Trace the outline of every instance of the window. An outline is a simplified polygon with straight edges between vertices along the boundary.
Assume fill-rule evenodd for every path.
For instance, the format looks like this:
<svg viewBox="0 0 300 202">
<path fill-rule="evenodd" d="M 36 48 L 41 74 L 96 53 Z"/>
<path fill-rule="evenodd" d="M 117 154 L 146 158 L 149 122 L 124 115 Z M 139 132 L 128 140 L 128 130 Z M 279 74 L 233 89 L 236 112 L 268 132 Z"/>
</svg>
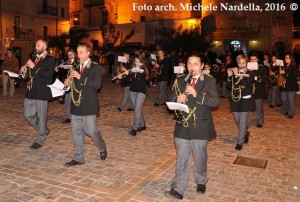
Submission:
<svg viewBox="0 0 300 202">
<path fill-rule="evenodd" d="M 14 19 L 14 28 L 13 26 L 14 30 L 14 37 L 16 38 L 20 38 L 20 16 L 15 16 Z"/>
<path fill-rule="evenodd" d="M 65 18 L 65 8 L 62 7 L 61 10 L 61 18 Z"/>
<path fill-rule="evenodd" d="M 108 25 L 108 11 L 102 11 L 102 25 Z"/>
<path fill-rule="evenodd" d="M 241 42 L 236 40 L 232 40 L 234 41 L 231 41 L 230 46 L 231 51 L 237 52 L 241 50 Z"/>
<path fill-rule="evenodd" d="M 43 26 L 43 36 L 42 34 L 43 38 L 46 38 L 48 35 L 48 26 Z"/>
<path fill-rule="evenodd" d="M 80 17 L 79 13 L 73 13 L 73 19 L 74 25 L 80 25 Z"/>
</svg>

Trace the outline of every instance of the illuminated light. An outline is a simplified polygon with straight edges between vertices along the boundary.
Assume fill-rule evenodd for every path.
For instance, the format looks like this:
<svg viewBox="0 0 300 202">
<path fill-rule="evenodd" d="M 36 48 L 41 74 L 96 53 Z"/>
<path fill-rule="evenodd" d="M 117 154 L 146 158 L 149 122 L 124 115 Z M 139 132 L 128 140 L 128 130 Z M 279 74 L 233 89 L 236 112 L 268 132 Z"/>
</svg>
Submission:
<svg viewBox="0 0 300 202">
<path fill-rule="evenodd" d="M 188 19 L 187 22 L 189 27 L 194 27 L 196 25 L 197 21 L 196 19 Z"/>
<path fill-rule="evenodd" d="M 74 17 L 74 21 L 78 21 L 79 20 L 78 17 Z"/>
</svg>

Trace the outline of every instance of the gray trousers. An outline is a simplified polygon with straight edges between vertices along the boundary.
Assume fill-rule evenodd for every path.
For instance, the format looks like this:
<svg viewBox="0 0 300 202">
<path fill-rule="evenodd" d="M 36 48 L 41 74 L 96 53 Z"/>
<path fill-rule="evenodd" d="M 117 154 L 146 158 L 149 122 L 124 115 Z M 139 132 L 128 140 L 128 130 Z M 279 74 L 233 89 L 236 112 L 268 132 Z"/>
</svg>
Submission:
<svg viewBox="0 0 300 202">
<path fill-rule="evenodd" d="M 71 119 L 71 115 L 70 111 L 71 105 L 71 92 L 67 93 L 65 95 L 65 100 L 66 110 L 67 118 L 70 119 Z"/>
<path fill-rule="evenodd" d="M 194 157 L 194 173 L 195 183 L 198 184 L 206 185 L 208 181 L 207 174 L 207 148 L 208 140 L 188 140 L 175 137 L 176 155 L 177 153 L 176 165 L 175 176 L 172 181 L 171 188 L 175 190 L 179 193 L 183 195 L 184 192 L 187 186 L 189 177 L 191 161 L 192 161 L 192 154 Z"/>
<path fill-rule="evenodd" d="M 47 135 L 50 131 L 47 127 L 47 115 L 48 105 L 48 101 L 39 100 L 35 100 L 26 98 L 24 100 L 24 115 L 26 119 L 35 130 L 37 130 L 38 134 L 37 138 L 35 142 L 41 145 L 43 145 Z"/>
<path fill-rule="evenodd" d="M 263 103 L 263 99 L 254 99 L 256 108 L 256 124 L 258 124 L 263 125 L 264 123 L 264 112 Z"/>
<path fill-rule="evenodd" d="M 159 83 L 158 81 L 159 87 L 159 94 L 157 99 L 155 103 L 159 104 L 164 103 L 168 101 L 167 91 L 166 90 L 168 82 L 169 81 L 160 81 Z"/>
<path fill-rule="evenodd" d="M 129 104 L 129 109 L 133 109 L 133 107 L 132 103 L 130 99 L 130 86 L 127 86 L 123 87 L 123 98 L 121 104 L 118 106 L 123 110 L 127 103 Z"/>
<path fill-rule="evenodd" d="M 281 98 L 280 91 L 278 86 L 272 86 L 271 89 L 271 100 L 270 105 L 273 106 L 281 105 L 282 103 Z"/>
<path fill-rule="evenodd" d="M 75 150 L 75 154 L 73 159 L 80 162 L 85 162 L 84 157 L 85 143 L 84 145 L 85 134 L 89 135 L 92 139 L 96 145 L 99 151 L 99 152 L 103 152 L 106 150 L 106 146 L 104 141 L 97 127 L 96 122 L 96 115 L 81 116 L 77 116 L 72 114 L 71 117 L 71 121 L 73 140 Z"/>
<path fill-rule="evenodd" d="M 285 111 L 283 112 L 286 113 L 287 111 L 288 115 L 294 115 L 295 111 L 295 103 L 297 92 L 295 91 L 291 91 L 293 92 L 282 92 L 282 101 L 284 108 Z"/>
<path fill-rule="evenodd" d="M 133 105 L 134 109 L 134 115 L 133 130 L 137 130 L 139 127 L 143 127 L 145 126 L 145 122 L 143 112 L 143 107 L 145 100 L 146 96 L 144 93 L 134 92 L 130 91 L 130 99 Z"/>
<path fill-rule="evenodd" d="M 250 124 L 251 114 L 251 112 L 233 112 L 234 118 L 239 128 L 239 131 L 237 140 L 237 144 L 242 145 L 244 144 L 246 133 L 247 135 L 247 129 Z"/>
</svg>

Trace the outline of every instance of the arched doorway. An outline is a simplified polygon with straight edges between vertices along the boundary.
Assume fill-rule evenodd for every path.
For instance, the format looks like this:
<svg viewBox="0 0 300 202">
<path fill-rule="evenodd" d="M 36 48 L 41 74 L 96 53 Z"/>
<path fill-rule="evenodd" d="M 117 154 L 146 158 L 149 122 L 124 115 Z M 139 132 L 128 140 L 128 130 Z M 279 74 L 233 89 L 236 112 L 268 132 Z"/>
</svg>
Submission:
<svg viewBox="0 0 300 202">
<path fill-rule="evenodd" d="M 277 41 L 274 46 L 274 51 L 275 49 L 276 53 L 279 57 L 283 57 L 284 52 L 285 54 L 285 50 L 286 46 L 285 43 L 281 41 Z"/>
</svg>

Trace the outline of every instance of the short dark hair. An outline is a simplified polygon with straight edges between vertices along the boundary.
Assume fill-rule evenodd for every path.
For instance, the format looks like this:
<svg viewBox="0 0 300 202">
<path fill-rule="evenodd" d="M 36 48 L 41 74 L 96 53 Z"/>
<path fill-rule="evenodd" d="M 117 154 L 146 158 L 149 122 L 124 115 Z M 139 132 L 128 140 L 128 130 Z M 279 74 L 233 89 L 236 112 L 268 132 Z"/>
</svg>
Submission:
<svg viewBox="0 0 300 202">
<path fill-rule="evenodd" d="M 42 40 L 41 41 L 46 45 L 44 46 L 48 47 L 48 43 L 45 39 L 41 38 L 36 41 Z"/>
<path fill-rule="evenodd" d="M 194 52 L 190 54 L 188 58 L 193 57 L 198 57 L 200 61 L 200 63 L 203 63 L 203 58 L 201 54 L 197 52 Z"/>
<path fill-rule="evenodd" d="M 86 43 L 80 43 L 80 45 L 79 43 L 77 47 L 85 47 L 89 53 L 90 52 L 92 51 L 92 50 L 90 46 L 91 45 L 89 45 Z"/>
</svg>

